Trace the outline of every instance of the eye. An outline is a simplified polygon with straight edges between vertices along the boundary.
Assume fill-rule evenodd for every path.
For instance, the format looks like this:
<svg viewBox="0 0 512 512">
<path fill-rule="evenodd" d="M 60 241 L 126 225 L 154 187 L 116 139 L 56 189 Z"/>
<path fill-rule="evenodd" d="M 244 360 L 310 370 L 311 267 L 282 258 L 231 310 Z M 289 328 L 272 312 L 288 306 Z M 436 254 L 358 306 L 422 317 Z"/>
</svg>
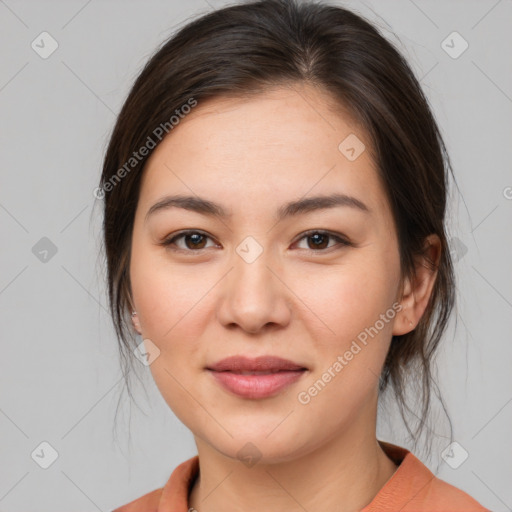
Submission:
<svg viewBox="0 0 512 512">
<path fill-rule="evenodd" d="M 304 234 L 299 240 L 299 242 L 304 239 L 308 239 L 312 240 L 312 245 L 308 244 L 308 247 L 304 249 L 311 251 L 312 252 L 321 252 L 326 249 L 329 249 L 337 245 L 348 246 L 354 245 L 351 242 L 339 235 L 325 231 L 315 230 L 310 230 Z M 328 239 L 332 239 L 338 243 L 328 246 Z"/>
<path fill-rule="evenodd" d="M 199 252 L 209 247 L 205 246 L 207 239 L 214 240 L 205 233 L 197 230 L 187 230 L 177 233 L 163 241 L 160 245 L 167 247 L 174 251 L 186 253 Z M 340 235 L 325 231 L 315 230 L 310 230 L 302 235 L 298 242 L 307 239 L 312 239 L 312 245 L 304 249 L 313 252 L 322 252 L 337 245 L 346 246 L 354 246 L 351 242 L 344 238 Z M 329 246 L 328 239 L 338 242 Z M 182 240 L 186 246 L 180 246 L 177 242 Z"/>
<path fill-rule="evenodd" d="M 161 245 L 165 246 L 169 246 L 173 250 L 180 252 L 198 252 L 205 248 L 205 240 L 211 238 L 203 232 L 194 230 L 187 230 L 179 233 L 163 241 Z M 170 246 L 177 246 L 176 241 L 180 240 L 183 239 L 185 243 L 185 248 L 179 246 L 176 248 Z"/>
</svg>

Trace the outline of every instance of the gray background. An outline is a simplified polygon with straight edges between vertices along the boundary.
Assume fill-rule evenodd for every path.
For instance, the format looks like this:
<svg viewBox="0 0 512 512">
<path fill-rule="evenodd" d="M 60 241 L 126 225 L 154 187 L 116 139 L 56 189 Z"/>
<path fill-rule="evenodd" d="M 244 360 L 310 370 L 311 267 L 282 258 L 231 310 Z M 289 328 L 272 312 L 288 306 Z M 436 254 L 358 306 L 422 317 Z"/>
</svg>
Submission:
<svg viewBox="0 0 512 512">
<path fill-rule="evenodd" d="M 116 407 L 123 388 L 114 335 L 107 312 L 103 271 L 98 265 L 101 203 L 94 196 L 108 135 L 133 80 L 155 48 L 190 18 L 226 4 L 221 1 L 30 1 L 0 0 L 0 44 L 1 166 L 0 215 L 2 239 L 0 285 L 2 356 L 0 360 L 0 511 L 108 511 L 164 484 L 175 466 L 196 453 L 192 436 L 165 404 L 146 369 L 148 394 L 136 395 L 141 409 L 131 407 L 126 393 L 122 395 L 117 435 L 113 432 Z M 457 329 L 447 335 L 439 357 L 439 382 L 453 422 L 455 438 L 470 456 L 455 470 L 440 457 L 447 443 L 440 420 L 435 455 L 427 465 L 440 477 L 466 491 L 494 511 L 512 510 L 512 371 L 512 284 L 511 259 L 512 181 L 511 163 L 512 92 L 511 45 L 512 1 L 397 1 L 340 2 L 373 20 L 403 50 L 428 95 L 448 145 L 462 197 L 455 195 L 450 203 L 450 237 L 454 237 L 458 290 Z M 388 420 L 379 419 L 378 438 L 410 447 L 395 411 Z M 56 51 L 45 60 L 30 46 L 45 30 L 59 43 Z M 59 454 L 54 463 L 45 470 L 30 456 L 46 440 Z M 456 30 L 470 45 L 457 59 L 447 53 L 441 43 Z M 453 52 L 461 49 L 461 39 L 447 40 Z M 41 252 L 54 246 L 55 254 Z"/>
</svg>

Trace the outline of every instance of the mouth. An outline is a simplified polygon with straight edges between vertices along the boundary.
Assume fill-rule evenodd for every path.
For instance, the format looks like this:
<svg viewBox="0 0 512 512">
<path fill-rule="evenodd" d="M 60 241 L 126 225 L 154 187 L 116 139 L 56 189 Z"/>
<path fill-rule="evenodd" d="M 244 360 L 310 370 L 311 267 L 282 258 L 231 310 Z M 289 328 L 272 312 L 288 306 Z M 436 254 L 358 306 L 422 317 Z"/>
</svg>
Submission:
<svg viewBox="0 0 512 512">
<path fill-rule="evenodd" d="M 299 380 L 304 374 L 308 372 L 308 368 L 289 360 L 272 356 L 263 356 L 256 358 L 248 358 L 244 356 L 234 356 L 222 360 L 206 368 L 222 388 L 239 397 L 250 399 L 259 399 L 272 397 Z"/>
<path fill-rule="evenodd" d="M 290 360 L 274 356 L 262 356 L 254 358 L 250 358 L 245 356 L 232 356 L 227 358 L 223 359 L 212 365 L 207 367 L 208 370 L 220 372 L 229 371 L 236 373 L 248 372 L 253 373 L 275 373 L 281 371 L 289 371 L 308 370 L 305 366 Z"/>
<path fill-rule="evenodd" d="M 268 375 L 283 372 L 296 371 L 300 371 L 298 370 L 282 370 L 262 371 L 239 371 L 223 370 L 226 372 L 235 373 L 239 375 Z"/>
</svg>

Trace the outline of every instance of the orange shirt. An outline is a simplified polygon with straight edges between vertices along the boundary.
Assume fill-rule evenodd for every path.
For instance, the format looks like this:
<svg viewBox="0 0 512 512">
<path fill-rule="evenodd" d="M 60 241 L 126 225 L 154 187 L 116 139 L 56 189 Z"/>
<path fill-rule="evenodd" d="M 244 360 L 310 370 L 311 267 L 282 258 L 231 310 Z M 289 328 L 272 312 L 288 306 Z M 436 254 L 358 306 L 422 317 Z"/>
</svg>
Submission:
<svg viewBox="0 0 512 512">
<path fill-rule="evenodd" d="M 417 458 L 409 451 L 401 447 L 382 441 L 378 441 L 385 452 L 399 467 L 370 503 L 359 512 L 490 512 L 465 492 L 438 478 Z M 156 489 L 131 502 L 116 509 L 112 512 L 188 512 L 188 493 L 199 471 L 199 461 L 197 455 L 177 466 L 163 488 Z"/>
</svg>

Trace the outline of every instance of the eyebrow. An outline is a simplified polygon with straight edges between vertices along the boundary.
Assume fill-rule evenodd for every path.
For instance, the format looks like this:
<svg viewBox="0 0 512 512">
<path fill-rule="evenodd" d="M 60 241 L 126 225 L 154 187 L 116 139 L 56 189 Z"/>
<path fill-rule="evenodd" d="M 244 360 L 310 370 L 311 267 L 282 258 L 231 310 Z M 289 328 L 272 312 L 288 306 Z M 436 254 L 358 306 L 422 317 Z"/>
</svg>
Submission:
<svg viewBox="0 0 512 512">
<path fill-rule="evenodd" d="M 338 207 L 350 207 L 367 214 L 371 213 L 370 208 L 360 200 L 354 197 L 343 194 L 333 194 L 306 198 L 287 203 L 280 207 L 277 212 L 277 220 L 281 221 L 286 218 L 320 210 Z M 232 213 L 219 204 L 198 196 L 192 196 L 175 195 L 171 196 L 166 196 L 150 207 L 145 217 L 145 222 L 153 215 L 157 212 L 163 211 L 172 208 L 180 208 L 198 213 L 207 216 L 223 219 L 232 217 Z"/>
</svg>

